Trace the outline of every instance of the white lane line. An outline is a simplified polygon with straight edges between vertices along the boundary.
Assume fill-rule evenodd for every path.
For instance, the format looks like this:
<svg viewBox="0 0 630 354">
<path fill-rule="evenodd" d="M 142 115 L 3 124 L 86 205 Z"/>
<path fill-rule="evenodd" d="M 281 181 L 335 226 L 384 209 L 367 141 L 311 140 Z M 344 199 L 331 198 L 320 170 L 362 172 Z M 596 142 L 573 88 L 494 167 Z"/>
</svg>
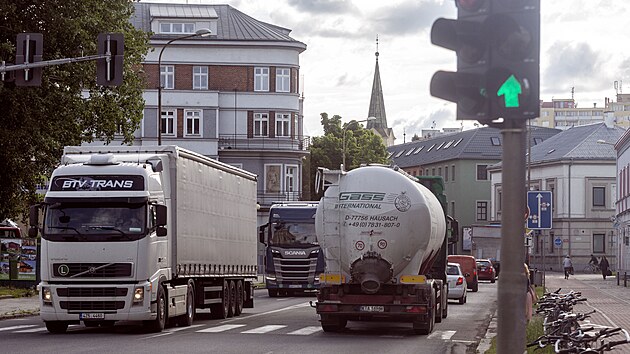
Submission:
<svg viewBox="0 0 630 354">
<path fill-rule="evenodd" d="M 305 303 L 294 305 L 279 309 L 269 311 L 251 315 L 249 315 L 243 318 L 235 318 L 228 320 L 227 320 L 220 322 L 221 324 L 236 321 L 243 321 L 244 319 L 248 319 L 256 317 L 284 311 L 291 310 L 303 307 L 307 307 L 311 305 L 307 302 L 308 303 Z"/>
<path fill-rule="evenodd" d="M 168 332 L 176 332 L 184 330 L 191 329 L 203 326 L 200 324 L 196 324 L 198 325 L 192 325 L 185 327 L 179 327 L 167 329 Z"/>
<path fill-rule="evenodd" d="M 290 335 L 308 335 L 322 331 L 322 330 L 321 326 L 310 326 L 291 332 L 287 333 Z"/>
<path fill-rule="evenodd" d="M 14 333 L 31 333 L 42 332 L 48 330 L 44 327 L 40 327 L 38 328 L 34 328 L 23 330 L 21 330 L 13 332 Z"/>
<path fill-rule="evenodd" d="M 427 338 L 430 339 L 437 339 L 448 340 L 457 332 L 455 331 L 450 330 L 448 331 L 435 331 L 428 336 Z"/>
<path fill-rule="evenodd" d="M 208 328 L 196 331 L 196 332 L 207 333 L 218 333 L 226 331 L 245 326 L 244 324 L 235 324 L 233 325 L 224 325 L 213 327 Z"/>
<path fill-rule="evenodd" d="M 285 325 L 268 325 L 264 326 L 246 331 L 240 332 L 243 334 L 261 334 L 270 332 L 275 331 L 288 326 Z"/>
<path fill-rule="evenodd" d="M 37 325 L 15 325 L 17 326 L 12 326 L 1 328 L 0 327 L 0 331 L 6 331 L 20 329 L 34 327 Z"/>
</svg>

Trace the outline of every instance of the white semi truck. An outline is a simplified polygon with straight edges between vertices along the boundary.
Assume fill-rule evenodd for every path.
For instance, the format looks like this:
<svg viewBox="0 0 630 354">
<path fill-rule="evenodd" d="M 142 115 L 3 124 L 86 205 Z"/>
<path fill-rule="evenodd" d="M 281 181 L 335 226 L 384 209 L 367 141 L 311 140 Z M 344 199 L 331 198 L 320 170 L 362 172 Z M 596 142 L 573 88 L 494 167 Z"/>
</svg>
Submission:
<svg viewBox="0 0 630 354">
<path fill-rule="evenodd" d="M 176 146 L 104 146 L 100 147 L 66 147 L 60 164 L 52 173 L 49 189 L 42 204 L 31 208 L 31 225 L 37 225 L 28 230 L 31 237 L 41 232 L 41 252 L 40 315 L 51 333 L 64 333 L 69 325 L 82 322 L 87 326 L 111 326 L 117 321 L 142 321 L 147 330 L 160 332 L 168 322 L 186 326 L 191 325 L 197 308 L 210 308 L 212 317 L 223 318 L 239 315 L 244 307 L 253 307 L 253 281 L 257 276 L 256 175 Z M 38 223 L 40 212 L 44 214 L 42 222 Z"/>
<path fill-rule="evenodd" d="M 456 221 L 445 215 L 446 200 L 443 191 L 442 177 L 413 177 L 397 169 L 379 165 L 361 167 L 348 172 L 340 170 L 333 171 L 322 169 L 318 175 L 318 186 L 322 180 L 325 191 L 316 211 L 316 233 L 325 254 L 326 270 L 320 277 L 320 289 L 315 306 L 324 331 L 329 332 L 342 330 L 349 321 L 376 319 L 411 322 L 416 333 L 427 334 L 433 330 L 434 324 L 447 316 L 446 250 L 449 240 L 456 239 L 458 227 Z"/>
</svg>

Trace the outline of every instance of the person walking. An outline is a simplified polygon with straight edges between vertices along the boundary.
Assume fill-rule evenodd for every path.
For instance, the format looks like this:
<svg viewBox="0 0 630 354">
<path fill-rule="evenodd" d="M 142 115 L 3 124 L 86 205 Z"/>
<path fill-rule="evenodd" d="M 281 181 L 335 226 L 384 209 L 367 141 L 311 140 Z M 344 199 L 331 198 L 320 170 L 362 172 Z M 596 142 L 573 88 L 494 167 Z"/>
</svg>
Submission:
<svg viewBox="0 0 630 354">
<path fill-rule="evenodd" d="M 569 276 L 573 267 L 571 259 L 569 255 L 566 255 L 566 256 L 563 261 L 563 266 L 565 274 L 565 279 L 569 279 Z"/>
<path fill-rule="evenodd" d="M 600 267 L 602 274 L 604 280 L 605 280 L 607 275 L 608 275 L 609 269 L 609 263 L 606 257 L 604 255 L 601 259 L 600 263 Z"/>
</svg>

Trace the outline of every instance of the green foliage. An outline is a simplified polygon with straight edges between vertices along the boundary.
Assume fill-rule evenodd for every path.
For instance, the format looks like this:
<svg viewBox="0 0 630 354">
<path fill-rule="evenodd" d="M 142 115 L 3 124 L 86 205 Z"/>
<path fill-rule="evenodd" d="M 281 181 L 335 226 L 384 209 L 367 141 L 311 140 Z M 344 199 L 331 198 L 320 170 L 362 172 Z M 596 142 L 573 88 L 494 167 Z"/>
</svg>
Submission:
<svg viewBox="0 0 630 354">
<path fill-rule="evenodd" d="M 323 136 L 313 138 L 310 148 L 310 156 L 309 165 L 310 169 L 308 173 L 310 179 L 313 180 L 318 167 L 325 167 L 329 169 L 339 169 L 343 160 L 343 156 L 344 134 L 345 134 L 346 165 L 345 169 L 348 170 L 358 167 L 362 164 L 373 163 L 389 164 L 386 147 L 380 137 L 353 120 L 342 126 L 341 116 L 337 115 L 329 117 L 327 113 L 321 113 L 321 121 L 324 132 Z M 312 200 L 321 197 L 321 192 L 316 195 L 314 189 L 311 189 Z"/>
<path fill-rule="evenodd" d="M 37 1 L 0 1 L 0 60 L 15 62 L 15 40 L 18 33 L 42 33 L 44 40 L 43 60 L 49 60 L 94 55 L 97 49 L 96 39 L 98 34 L 120 32 L 125 36 L 124 83 L 120 87 L 108 88 L 96 86 L 96 61 L 49 66 L 43 69 L 42 85 L 38 87 L 17 87 L 12 83 L 0 83 L 0 106 L 2 110 L 0 117 L 0 160 L 3 164 L 0 170 L 0 219 L 17 216 L 24 212 L 28 204 L 35 201 L 35 185 L 41 181 L 43 176 L 48 176 L 59 161 L 64 146 L 99 140 L 110 142 L 119 129 L 126 144 L 133 140 L 133 133 L 139 126 L 144 105 L 142 96 L 143 78 L 136 72 L 148 50 L 148 34 L 135 29 L 128 20 L 134 11 L 131 0 L 41 0 Z M 84 98 L 81 92 L 89 92 L 89 99 Z"/>
</svg>

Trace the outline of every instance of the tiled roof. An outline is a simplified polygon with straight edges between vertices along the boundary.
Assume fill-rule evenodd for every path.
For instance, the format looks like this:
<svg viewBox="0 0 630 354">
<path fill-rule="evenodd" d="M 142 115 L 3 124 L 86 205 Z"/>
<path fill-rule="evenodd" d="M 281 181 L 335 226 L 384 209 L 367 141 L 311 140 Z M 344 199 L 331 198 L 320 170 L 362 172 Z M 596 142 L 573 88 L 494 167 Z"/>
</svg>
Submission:
<svg viewBox="0 0 630 354">
<path fill-rule="evenodd" d="M 391 157 L 395 164 L 402 168 L 435 163 L 457 159 L 494 160 L 500 160 L 502 155 L 502 137 L 499 129 L 489 127 L 485 127 L 452 134 L 444 135 L 435 138 L 402 144 L 389 147 L 388 152 L 393 153 Z M 531 142 L 532 146 L 540 139 L 545 140 L 559 133 L 561 130 L 531 126 Z"/>
</svg>

